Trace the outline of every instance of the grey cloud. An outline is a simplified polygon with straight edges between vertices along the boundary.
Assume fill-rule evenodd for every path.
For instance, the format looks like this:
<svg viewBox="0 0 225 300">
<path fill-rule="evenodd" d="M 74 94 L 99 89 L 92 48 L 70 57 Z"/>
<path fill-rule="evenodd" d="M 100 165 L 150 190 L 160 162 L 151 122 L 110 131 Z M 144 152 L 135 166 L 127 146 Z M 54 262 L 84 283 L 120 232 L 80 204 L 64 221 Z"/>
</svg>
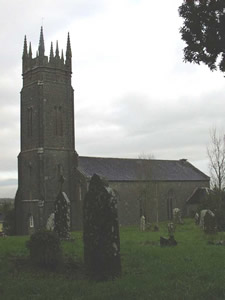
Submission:
<svg viewBox="0 0 225 300">
<path fill-rule="evenodd" d="M 107 111 L 95 110 L 80 110 L 77 116 L 77 142 L 78 148 L 85 152 L 96 153 L 96 155 L 114 155 L 118 154 L 128 156 L 137 155 L 137 153 L 146 152 L 154 153 L 157 158 L 169 158 L 177 159 L 187 155 L 191 159 L 201 159 L 205 158 L 206 152 L 206 146 L 209 140 L 209 130 L 216 121 L 217 124 L 223 121 L 223 90 L 216 93 L 210 94 L 197 99 L 181 99 L 176 101 L 174 105 L 172 101 L 160 103 L 142 95 L 130 95 L 118 100 L 111 109 Z M 93 127 L 97 127 L 98 131 L 90 133 Z"/>
<path fill-rule="evenodd" d="M 6 180 L 0 180 L 0 187 L 3 186 L 16 186 L 18 182 L 18 180 L 14 178 L 10 178 Z"/>
</svg>

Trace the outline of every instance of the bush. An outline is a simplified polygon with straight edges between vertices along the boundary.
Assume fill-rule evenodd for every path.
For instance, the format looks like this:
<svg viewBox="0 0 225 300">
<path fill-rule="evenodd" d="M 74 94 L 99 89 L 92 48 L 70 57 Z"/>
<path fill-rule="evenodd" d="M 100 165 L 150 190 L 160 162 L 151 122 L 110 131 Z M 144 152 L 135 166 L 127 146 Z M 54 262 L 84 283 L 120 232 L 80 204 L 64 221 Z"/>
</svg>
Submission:
<svg viewBox="0 0 225 300">
<path fill-rule="evenodd" d="M 3 230 L 6 235 L 15 235 L 16 233 L 15 216 L 15 210 L 16 209 L 12 208 L 5 212 L 5 214 L 3 224 Z"/>
<path fill-rule="evenodd" d="M 46 268 L 55 269 L 59 264 L 62 260 L 62 253 L 59 236 L 54 232 L 43 229 L 42 230 L 38 230 L 38 231 L 31 235 L 30 239 L 27 243 L 26 245 L 30 252 L 30 256 L 32 263 L 38 266 Z"/>
<path fill-rule="evenodd" d="M 225 231 L 225 209 L 220 209 L 222 210 L 216 210 L 215 214 L 216 218 L 217 230 L 220 231 Z"/>
</svg>

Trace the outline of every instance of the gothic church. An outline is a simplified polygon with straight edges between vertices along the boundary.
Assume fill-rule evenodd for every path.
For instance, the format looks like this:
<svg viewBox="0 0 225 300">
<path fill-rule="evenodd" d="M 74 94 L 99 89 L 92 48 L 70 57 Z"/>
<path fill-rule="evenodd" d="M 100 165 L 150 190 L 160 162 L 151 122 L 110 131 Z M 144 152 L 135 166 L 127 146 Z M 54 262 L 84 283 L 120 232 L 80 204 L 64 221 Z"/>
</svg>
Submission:
<svg viewBox="0 0 225 300">
<path fill-rule="evenodd" d="M 15 199 L 17 234 L 28 234 L 41 227 L 45 227 L 49 218 L 54 211 L 54 202 L 60 190 L 65 192 L 70 202 L 70 210 L 71 230 L 82 228 L 82 201 L 87 189 L 91 177 L 95 172 L 108 180 L 110 185 L 117 191 L 119 199 L 118 208 L 120 225 L 138 224 L 140 215 L 145 215 L 148 222 L 156 222 L 172 218 L 172 208 L 177 207 L 181 208 L 184 216 L 186 212 L 186 200 L 196 187 L 209 186 L 209 177 L 204 174 L 185 160 L 170 161 L 166 160 L 153 160 L 83 157 L 79 157 L 75 150 L 74 117 L 74 92 L 71 85 L 72 65 L 72 56 L 69 33 L 68 36 L 65 58 L 62 50 L 59 54 L 58 43 L 54 54 L 52 43 L 49 57 L 45 55 L 43 28 L 41 28 L 39 45 L 37 55 L 33 59 L 31 42 L 28 47 L 25 36 L 22 62 L 23 86 L 21 92 L 21 148 L 18 158 L 18 188 Z"/>
</svg>

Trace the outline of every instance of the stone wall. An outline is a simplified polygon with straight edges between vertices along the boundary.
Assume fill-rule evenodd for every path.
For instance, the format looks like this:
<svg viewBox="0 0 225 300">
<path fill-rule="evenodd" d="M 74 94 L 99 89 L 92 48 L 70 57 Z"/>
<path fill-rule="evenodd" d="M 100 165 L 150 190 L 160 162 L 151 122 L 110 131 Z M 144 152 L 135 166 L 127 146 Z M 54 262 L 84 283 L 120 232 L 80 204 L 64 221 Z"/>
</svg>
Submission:
<svg viewBox="0 0 225 300">
<path fill-rule="evenodd" d="M 154 222 L 167 220 L 169 219 L 168 212 L 168 199 L 172 199 L 170 203 L 172 204 L 171 209 L 176 207 L 180 208 L 183 216 L 187 216 L 187 210 L 186 201 L 196 187 L 205 186 L 209 187 L 209 182 L 205 181 L 186 181 L 184 182 L 159 182 L 155 183 L 123 182 L 109 182 L 110 186 L 118 192 L 119 196 L 118 206 L 119 222 L 122 225 L 128 225 L 139 224 L 140 215 L 144 214 L 147 222 L 153 223 Z"/>
</svg>

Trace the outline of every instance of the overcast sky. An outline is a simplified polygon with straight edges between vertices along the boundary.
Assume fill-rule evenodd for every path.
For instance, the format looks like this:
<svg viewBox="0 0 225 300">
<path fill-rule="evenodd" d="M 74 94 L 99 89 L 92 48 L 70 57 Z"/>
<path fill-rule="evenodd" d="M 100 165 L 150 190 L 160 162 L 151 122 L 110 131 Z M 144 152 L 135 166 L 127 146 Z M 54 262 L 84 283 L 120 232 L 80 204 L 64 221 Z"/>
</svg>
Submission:
<svg viewBox="0 0 225 300">
<path fill-rule="evenodd" d="M 17 186 L 17 156 L 20 150 L 20 91 L 22 87 L 22 79 L 21 75 L 23 42 L 25 33 L 28 41 L 32 43 L 33 56 L 37 49 L 41 27 L 43 23 L 46 55 L 50 53 L 50 43 L 59 40 L 59 49 L 66 49 L 67 32 L 70 32 L 73 58 L 73 75 L 72 80 L 75 91 L 75 105 L 76 149 L 79 155 L 136 158 L 141 154 L 152 154 L 158 159 L 178 159 L 185 158 L 208 175 L 208 163 L 206 149 L 209 142 L 209 131 L 212 126 L 224 131 L 225 109 L 224 103 L 225 93 L 225 79 L 221 72 L 211 72 L 207 67 L 184 63 L 182 50 L 185 44 L 180 39 L 179 29 L 183 21 L 178 15 L 178 8 L 183 0 L 163 0 L 159 1 L 149 0 L 54 0 L 0 0 L 0 71 L 0 138 L 1 142 L 0 155 L 0 197 L 14 197 Z"/>
</svg>

